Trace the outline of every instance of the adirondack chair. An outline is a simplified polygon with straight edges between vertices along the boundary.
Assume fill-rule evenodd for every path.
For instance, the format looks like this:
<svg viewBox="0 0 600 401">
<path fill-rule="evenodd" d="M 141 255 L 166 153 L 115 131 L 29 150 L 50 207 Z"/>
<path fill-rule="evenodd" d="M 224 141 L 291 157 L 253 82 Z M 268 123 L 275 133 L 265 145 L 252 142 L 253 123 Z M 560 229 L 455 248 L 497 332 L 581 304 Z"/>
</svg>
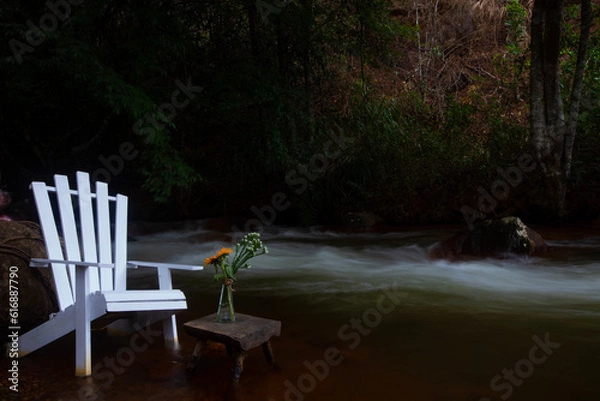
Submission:
<svg viewBox="0 0 600 401">
<path fill-rule="evenodd" d="M 188 308 L 185 296 L 181 291 L 172 289 L 171 269 L 202 270 L 202 266 L 145 262 L 141 261 L 127 261 L 127 218 L 128 198 L 123 195 L 109 196 L 107 183 L 96 182 L 94 194 L 91 190 L 89 174 L 82 172 L 76 172 L 77 189 L 71 189 L 67 177 L 63 175 L 54 175 L 55 187 L 48 186 L 43 182 L 35 182 L 31 184 L 48 254 L 48 259 L 33 258 L 29 265 L 33 267 L 51 267 L 60 310 L 44 323 L 19 337 L 19 357 L 28 354 L 75 330 L 75 348 L 76 376 L 91 376 L 91 323 L 114 316 L 120 318 L 125 313 L 133 327 L 138 329 L 162 320 L 164 337 L 167 344 L 176 345 L 178 340 L 175 312 Z M 132 290 L 127 288 L 127 269 L 138 267 L 151 267 L 157 269 L 159 290 Z M 64 254 L 59 232 L 64 242 Z M 51 201 L 55 194 L 56 202 Z"/>
</svg>

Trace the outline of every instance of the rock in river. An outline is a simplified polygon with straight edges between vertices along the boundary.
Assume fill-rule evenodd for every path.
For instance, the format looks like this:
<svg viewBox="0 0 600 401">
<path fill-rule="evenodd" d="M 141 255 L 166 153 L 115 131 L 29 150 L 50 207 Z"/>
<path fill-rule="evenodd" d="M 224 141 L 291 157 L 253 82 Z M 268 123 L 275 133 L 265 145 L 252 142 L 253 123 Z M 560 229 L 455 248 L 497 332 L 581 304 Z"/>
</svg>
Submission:
<svg viewBox="0 0 600 401">
<path fill-rule="evenodd" d="M 501 257 L 509 254 L 524 255 L 530 255 L 547 249 L 544 241 L 539 234 L 527 226 L 517 217 L 506 217 L 501 219 L 484 221 L 478 224 L 471 230 L 462 231 L 436 245 L 430 252 L 430 257 L 434 259 L 459 259 L 463 257 Z"/>
</svg>

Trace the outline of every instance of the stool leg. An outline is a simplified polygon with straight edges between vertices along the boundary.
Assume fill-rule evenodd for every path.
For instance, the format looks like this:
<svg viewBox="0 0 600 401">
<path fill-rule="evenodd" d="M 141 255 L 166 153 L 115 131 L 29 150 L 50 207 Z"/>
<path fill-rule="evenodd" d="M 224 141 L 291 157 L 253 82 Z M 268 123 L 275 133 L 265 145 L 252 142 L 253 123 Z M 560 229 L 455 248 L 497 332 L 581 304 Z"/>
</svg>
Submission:
<svg viewBox="0 0 600 401">
<path fill-rule="evenodd" d="M 263 352 L 268 363 L 271 364 L 274 362 L 274 356 L 272 348 L 270 341 L 266 341 L 266 342 L 262 344 Z"/>
<path fill-rule="evenodd" d="M 232 380 L 234 384 L 238 384 L 240 376 L 243 370 L 243 367 L 244 361 L 247 355 L 246 351 L 245 351 L 241 349 L 235 349 L 234 352 L 234 360 L 233 375 Z"/>
<path fill-rule="evenodd" d="M 188 361 L 187 370 L 189 371 L 193 370 L 196 366 L 198 362 L 201 357 L 202 353 L 206 346 L 207 342 L 208 341 L 198 339 L 195 346 L 191 357 L 189 363 Z"/>
</svg>

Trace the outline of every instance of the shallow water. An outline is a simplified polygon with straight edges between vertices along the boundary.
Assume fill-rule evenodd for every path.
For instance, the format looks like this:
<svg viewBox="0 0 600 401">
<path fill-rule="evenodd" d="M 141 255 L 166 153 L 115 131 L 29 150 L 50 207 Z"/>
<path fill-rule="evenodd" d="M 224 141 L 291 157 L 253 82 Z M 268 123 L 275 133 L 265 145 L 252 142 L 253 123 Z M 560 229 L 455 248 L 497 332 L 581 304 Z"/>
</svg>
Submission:
<svg viewBox="0 0 600 401">
<path fill-rule="evenodd" d="M 383 233 L 343 234 L 310 229 L 270 228 L 261 236 L 271 252 L 254 260 L 251 270 L 238 272 L 235 297 L 237 311 L 282 320 L 282 336 L 272 340 L 278 365 L 274 369 L 265 363 L 258 349 L 249 354 L 239 388 L 228 392 L 229 362 L 219 347 L 212 347 L 199 371 L 185 375 L 185 360 L 195 341 L 181 330 L 181 349 L 173 354 L 156 341 L 109 384 L 94 377 L 85 380 L 72 378 L 71 338 L 66 338 L 23 360 L 40 379 L 41 399 L 75 400 L 83 384 L 93 386 L 95 399 L 153 399 L 330 400 L 600 400 L 600 227 L 587 225 L 585 230 L 554 228 L 541 232 L 553 249 L 542 257 L 495 259 L 462 262 L 432 261 L 426 257 L 431 246 L 454 231 L 442 228 Z M 199 222 L 192 222 L 185 228 L 143 236 L 130 244 L 131 259 L 200 264 L 226 243 L 204 240 L 211 235 Z M 179 323 L 215 311 L 218 291 L 212 280 L 213 270 L 176 273 L 174 283 L 188 296 L 189 310 L 179 315 Z M 95 361 L 115 354 L 129 339 L 97 336 Z M 141 269 L 132 273 L 130 281 L 141 288 L 153 285 L 153 277 Z M 48 360 L 59 356 L 59 346 L 68 357 L 51 372 L 47 370 Z M 58 389 L 45 382 L 55 374 L 64 385 Z"/>
</svg>

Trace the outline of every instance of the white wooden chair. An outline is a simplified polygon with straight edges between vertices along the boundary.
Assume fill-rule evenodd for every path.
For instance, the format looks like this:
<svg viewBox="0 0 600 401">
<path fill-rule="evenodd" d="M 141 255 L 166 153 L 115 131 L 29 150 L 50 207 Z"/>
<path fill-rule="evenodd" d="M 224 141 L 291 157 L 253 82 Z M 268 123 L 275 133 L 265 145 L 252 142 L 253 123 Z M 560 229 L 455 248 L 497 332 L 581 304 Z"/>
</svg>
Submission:
<svg viewBox="0 0 600 401">
<path fill-rule="evenodd" d="M 19 337 L 19 356 L 24 356 L 75 330 L 76 376 L 91 376 L 91 322 L 101 317 L 122 317 L 124 312 L 130 312 L 127 319 L 136 329 L 162 320 L 164 337 L 167 344 L 178 345 L 178 336 L 174 311 L 187 309 L 186 296 L 179 290 L 173 290 L 170 269 L 202 270 L 202 266 L 127 261 L 127 197 L 123 195 L 109 196 L 107 183 L 96 182 L 95 194 L 91 190 L 89 174 L 77 172 L 77 189 L 71 189 L 67 177 L 63 175 L 54 175 L 55 187 L 48 186 L 43 182 L 35 182 L 31 184 L 48 253 L 48 259 L 32 259 L 30 265 L 34 267 L 51 267 L 60 310 L 46 322 Z M 159 290 L 127 290 L 127 269 L 140 266 L 157 268 Z M 62 236 L 64 244 L 64 254 L 59 232 Z M 50 201 L 55 194 L 56 202 Z"/>
</svg>

